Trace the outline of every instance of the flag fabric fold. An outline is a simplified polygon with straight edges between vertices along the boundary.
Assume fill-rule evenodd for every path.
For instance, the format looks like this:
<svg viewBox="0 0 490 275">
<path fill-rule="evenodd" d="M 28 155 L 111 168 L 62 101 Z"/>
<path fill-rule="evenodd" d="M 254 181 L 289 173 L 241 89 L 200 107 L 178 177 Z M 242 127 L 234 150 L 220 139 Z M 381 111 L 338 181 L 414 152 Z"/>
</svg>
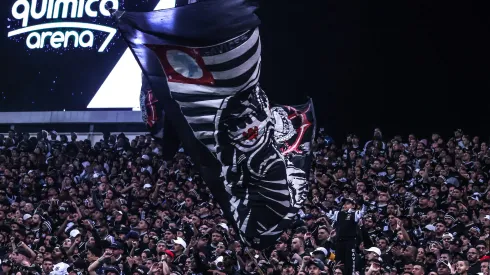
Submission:
<svg viewBox="0 0 490 275">
<path fill-rule="evenodd" d="M 254 12 L 257 7 L 255 2 L 246 0 L 208 0 L 176 8 L 144 13 L 114 12 L 119 29 L 141 67 L 149 86 L 143 91 L 148 124 L 153 121 L 165 121 L 167 126 L 160 123 L 151 133 L 157 137 L 170 131 L 181 141 L 184 148 L 196 164 L 214 199 L 220 206 L 224 215 L 239 234 L 245 244 L 259 250 L 271 246 L 292 223 L 307 194 L 307 176 L 311 162 L 310 144 L 314 137 L 315 121 L 312 102 L 297 106 L 272 105 L 258 83 L 261 65 L 261 46 L 258 26 L 260 22 Z M 156 111 L 156 115 L 150 116 L 149 108 Z"/>
<path fill-rule="evenodd" d="M 312 161 L 311 146 L 315 137 L 316 129 L 316 120 L 313 102 L 311 98 L 307 103 L 295 106 L 275 105 L 270 109 L 273 117 L 275 126 L 274 133 L 276 143 L 281 153 L 286 158 L 287 164 L 287 174 L 288 184 L 291 194 L 293 209 L 299 210 L 306 199 L 308 192 L 307 178 L 308 179 Z"/>
<path fill-rule="evenodd" d="M 147 126 L 147 128 L 153 137 L 162 147 L 163 160 L 171 160 L 179 148 L 180 142 L 176 133 L 172 131 L 173 127 L 169 118 L 165 114 L 164 110 L 158 100 L 154 95 L 146 75 L 142 75 L 142 84 L 140 96 L 140 107 L 143 121 Z"/>
</svg>

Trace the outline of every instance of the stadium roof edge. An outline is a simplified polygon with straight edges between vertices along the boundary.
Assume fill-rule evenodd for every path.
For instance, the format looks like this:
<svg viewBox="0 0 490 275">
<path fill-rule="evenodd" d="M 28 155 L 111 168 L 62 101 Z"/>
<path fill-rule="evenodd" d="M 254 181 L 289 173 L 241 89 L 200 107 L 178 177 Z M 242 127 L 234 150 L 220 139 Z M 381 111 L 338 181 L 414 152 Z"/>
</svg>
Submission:
<svg viewBox="0 0 490 275">
<path fill-rule="evenodd" d="M 46 111 L 44 112 L 0 112 L 0 124 L 70 124 L 81 123 L 88 124 L 86 123 L 94 124 L 117 123 L 143 123 L 141 115 L 141 112 L 137 111 Z"/>
</svg>

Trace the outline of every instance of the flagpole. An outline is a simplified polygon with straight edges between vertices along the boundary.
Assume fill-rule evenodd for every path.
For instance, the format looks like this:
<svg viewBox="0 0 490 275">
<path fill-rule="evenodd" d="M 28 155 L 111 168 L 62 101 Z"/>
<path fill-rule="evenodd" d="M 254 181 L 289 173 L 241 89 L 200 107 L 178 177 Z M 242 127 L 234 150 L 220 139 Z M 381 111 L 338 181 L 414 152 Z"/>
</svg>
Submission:
<svg viewBox="0 0 490 275">
<path fill-rule="evenodd" d="M 248 247 L 245 247 L 245 251 L 254 262 L 255 264 L 258 268 L 258 273 L 261 275 L 265 275 L 259 265 L 255 258 L 256 257 L 253 257 Z"/>
</svg>

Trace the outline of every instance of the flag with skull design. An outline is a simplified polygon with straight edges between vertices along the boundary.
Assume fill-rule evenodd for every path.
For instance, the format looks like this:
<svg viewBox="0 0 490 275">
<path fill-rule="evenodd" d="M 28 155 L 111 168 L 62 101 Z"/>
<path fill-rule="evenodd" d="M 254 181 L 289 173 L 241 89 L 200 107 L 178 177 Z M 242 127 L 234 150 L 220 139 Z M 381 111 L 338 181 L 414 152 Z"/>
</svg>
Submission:
<svg viewBox="0 0 490 275">
<path fill-rule="evenodd" d="M 313 139 L 315 122 L 312 102 L 299 106 L 273 106 L 259 85 L 261 61 L 261 45 L 258 26 L 260 22 L 255 13 L 256 3 L 250 0 L 207 0 L 176 8 L 143 13 L 116 11 L 114 15 L 120 30 L 148 80 L 154 102 L 163 110 L 184 148 L 199 168 L 202 177 L 225 216 L 238 233 L 245 244 L 257 249 L 273 246 L 284 230 L 292 224 L 307 194 L 307 174 L 310 164 L 310 143 Z"/>
</svg>

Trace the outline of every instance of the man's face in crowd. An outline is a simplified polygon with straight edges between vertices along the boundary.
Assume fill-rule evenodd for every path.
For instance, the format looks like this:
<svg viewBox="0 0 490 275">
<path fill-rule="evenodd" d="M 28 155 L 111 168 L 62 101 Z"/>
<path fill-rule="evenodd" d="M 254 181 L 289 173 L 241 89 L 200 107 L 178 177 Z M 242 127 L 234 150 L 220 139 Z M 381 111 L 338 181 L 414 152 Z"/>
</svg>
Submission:
<svg viewBox="0 0 490 275">
<path fill-rule="evenodd" d="M 457 200 L 461 199 L 462 193 L 459 189 L 453 189 L 451 193 L 451 197 Z"/>
<path fill-rule="evenodd" d="M 147 225 L 146 221 L 140 220 L 142 221 L 139 221 L 138 225 L 138 229 L 141 231 L 146 231 L 148 229 L 148 225 Z"/>
<path fill-rule="evenodd" d="M 185 202 L 186 207 L 190 209 L 193 205 L 193 202 L 191 198 L 187 198 L 186 197 Z"/>
<path fill-rule="evenodd" d="M 215 231 L 212 235 L 212 242 L 214 243 L 221 242 L 223 241 L 223 237 L 220 233 L 216 232 Z"/>
<path fill-rule="evenodd" d="M 412 274 L 415 275 L 423 275 L 424 273 L 424 271 L 421 265 L 414 265 L 412 270 Z"/>
<path fill-rule="evenodd" d="M 294 238 L 291 245 L 291 250 L 294 252 L 299 252 L 301 250 L 302 246 L 302 241 L 298 238 Z"/>
<path fill-rule="evenodd" d="M 50 260 L 44 260 L 42 267 L 44 273 L 48 273 L 52 271 L 53 269 L 53 262 Z"/>
<path fill-rule="evenodd" d="M 138 216 L 136 215 L 131 215 L 129 218 L 129 220 L 131 224 L 132 225 L 134 226 L 138 224 L 139 220 Z"/>
<path fill-rule="evenodd" d="M 469 262 L 475 262 L 477 261 L 479 257 L 477 249 L 473 248 L 470 248 L 467 252 L 467 258 Z"/>
<path fill-rule="evenodd" d="M 377 198 L 378 202 L 383 203 L 387 203 L 389 200 L 389 196 L 387 192 L 379 192 L 377 193 L 378 197 Z"/>
<path fill-rule="evenodd" d="M 283 242 L 280 242 L 276 243 L 275 247 L 276 251 L 286 251 L 287 249 L 287 243 Z"/>
<path fill-rule="evenodd" d="M 454 221 L 453 222 L 452 218 L 448 217 L 445 217 L 444 220 L 446 224 L 446 227 L 449 227 L 447 228 L 451 227 Z"/>
<path fill-rule="evenodd" d="M 489 266 L 489 262 L 487 261 L 483 261 L 485 262 L 481 262 L 481 272 L 485 275 L 489 275 L 490 273 Z"/>
<path fill-rule="evenodd" d="M 451 205 L 451 206 L 448 207 L 447 212 L 447 213 L 452 215 L 455 216 L 457 215 L 458 209 L 456 207 Z"/>
<path fill-rule="evenodd" d="M 328 239 L 330 235 L 326 229 L 324 228 L 320 228 L 318 231 L 318 240 L 323 241 Z"/>
<path fill-rule="evenodd" d="M 310 265 L 308 268 L 308 274 L 311 275 L 319 275 L 321 274 L 321 270 L 315 265 Z"/>
<path fill-rule="evenodd" d="M 468 263 L 465 261 L 458 261 L 456 265 L 456 270 L 458 274 L 463 274 L 468 271 L 469 267 Z"/>
<path fill-rule="evenodd" d="M 364 225 L 366 229 L 370 229 L 374 227 L 375 225 L 371 217 L 367 218 L 365 218 L 364 221 Z"/>
<path fill-rule="evenodd" d="M 439 193 L 439 189 L 436 187 L 432 186 L 430 189 L 429 194 L 432 197 L 437 197 Z"/>
<path fill-rule="evenodd" d="M 436 225 L 436 233 L 441 234 L 442 234 L 446 231 L 446 227 L 445 224 L 441 223 L 443 222 L 438 222 Z"/>
<path fill-rule="evenodd" d="M 476 247 L 476 248 L 479 253 L 479 255 L 484 255 L 488 254 L 488 250 L 486 246 L 483 244 L 478 244 Z"/>
<path fill-rule="evenodd" d="M 164 238 L 167 242 L 170 242 L 176 238 L 175 233 L 174 235 L 171 231 L 167 230 L 165 233 Z"/>
<path fill-rule="evenodd" d="M 107 198 L 105 200 L 104 198 L 103 204 L 103 208 L 106 209 L 110 209 L 112 205 L 112 203 L 111 199 Z"/>
<path fill-rule="evenodd" d="M 395 205 L 391 204 L 390 203 L 387 207 L 387 214 L 390 215 L 394 215 L 396 214 L 396 210 Z"/>
<path fill-rule="evenodd" d="M 21 264 L 21 263 L 24 259 L 26 257 L 18 253 L 14 252 L 11 254 L 10 255 L 10 259 L 17 264 Z"/>
<path fill-rule="evenodd" d="M 174 182 L 172 181 L 171 180 L 168 184 L 167 189 L 168 191 L 172 191 L 174 190 L 176 186 Z"/>
<path fill-rule="evenodd" d="M 439 256 L 439 260 L 449 262 L 451 261 L 451 259 L 450 255 L 446 252 L 447 253 L 441 253 L 440 258 Z"/>
<path fill-rule="evenodd" d="M 158 254 L 162 253 L 166 250 L 166 246 L 164 242 L 161 241 L 157 243 L 156 248 Z"/>
<path fill-rule="evenodd" d="M 440 275 L 450 275 L 451 273 L 451 272 L 448 266 L 442 263 L 438 265 L 437 272 Z"/>
</svg>

